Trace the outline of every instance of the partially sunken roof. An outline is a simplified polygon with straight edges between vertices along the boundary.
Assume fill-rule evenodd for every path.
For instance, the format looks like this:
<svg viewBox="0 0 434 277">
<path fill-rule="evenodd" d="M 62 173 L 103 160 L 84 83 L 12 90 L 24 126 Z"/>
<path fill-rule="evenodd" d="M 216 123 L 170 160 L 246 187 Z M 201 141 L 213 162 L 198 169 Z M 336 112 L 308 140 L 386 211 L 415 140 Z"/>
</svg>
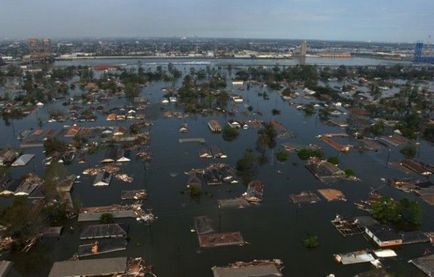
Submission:
<svg viewBox="0 0 434 277">
<path fill-rule="evenodd" d="M 391 228 L 385 225 L 377 224 L 375 225 L 374 225 L 367 227 L 379 240 L 383 241 L 400 240 L 401 238 L 401 236 Z"/>
<path fill-rule="evenodd" d="M 112 275 L 121 273 L 125 273 L 127 264 L 127 257 L 119 257 L 117 258 L 111 258 L 97 259 L 85 260 L 67 261 L 55 262 L 49 274 L 49 277 L 78 276 L 91 276 Z"/>
<path fill-rule="evenodd" d="M 212 269 L 214 277 L 263 277 L 282 276 L 282 275 L 276 266 L 271 264 L 266 265 L 255 265 L 240 267 L 213 267 Z"/>
<path fill-rule="evenodd" d="M 410 261 L 412 263 L 422 271 L 429 276 L 434 276 L 434 254 L 432 254 L 430 255 L 417 258 Z"/>
</svg>

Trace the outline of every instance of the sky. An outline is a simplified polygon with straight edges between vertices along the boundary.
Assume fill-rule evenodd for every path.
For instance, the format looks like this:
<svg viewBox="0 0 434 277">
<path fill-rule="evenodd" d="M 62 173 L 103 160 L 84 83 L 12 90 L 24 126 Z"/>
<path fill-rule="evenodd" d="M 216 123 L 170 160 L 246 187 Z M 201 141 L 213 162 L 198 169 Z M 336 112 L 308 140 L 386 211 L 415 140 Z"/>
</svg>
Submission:
<svg viewBox="0 0 434 277">
<path fill-rule="evenodd" d="M 0 38 L 17 38 L 40 37 L 63 38 L 100 37 L 183 37 L 256 38 L 309 39 L 396 42 L 407 42 L 426 41 L 430 35 L 434 35 L 434 0 L 0 0 Z"/>
</svg>

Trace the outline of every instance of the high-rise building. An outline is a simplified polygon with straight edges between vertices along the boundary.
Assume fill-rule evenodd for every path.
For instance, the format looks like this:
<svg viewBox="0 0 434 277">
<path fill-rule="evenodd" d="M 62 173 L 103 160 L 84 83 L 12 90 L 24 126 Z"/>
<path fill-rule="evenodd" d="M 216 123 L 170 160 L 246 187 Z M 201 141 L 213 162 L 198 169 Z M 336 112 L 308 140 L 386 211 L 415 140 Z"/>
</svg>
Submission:
<svg viewBox="0 0 434 277">
<path fill-rule="evenodd" d="M 307 43 L 306 41 L 302 41 L 300 45 L 296 48 L 294 52 L 294 56 L 299 57 L 305 57 L 307 52 Z"/>
<path fill-rule="evenodd" d="M 305 57 L 307 52 L 307 42 L 305 41 L 303 41 L 299 47 L 300 47 L 300 56 Z"/>
<path fill-rule="evenodd" d="M 44 52 L 49 53 L 51 52 L 51 40 L 48 38 L 44 38 L 43 41 L 43 46 Z"/>
<path fill-rule="evenodd" d="M 31 38 L 27 40 L 27 44 L 29 51 L 29 55 L 24 56 L 24 61 L 30 63 L 43 63 L 52 62 L 51 49 L 51 40 L 47 38 L 41 39 L 35 38 Z"/>
</svg>

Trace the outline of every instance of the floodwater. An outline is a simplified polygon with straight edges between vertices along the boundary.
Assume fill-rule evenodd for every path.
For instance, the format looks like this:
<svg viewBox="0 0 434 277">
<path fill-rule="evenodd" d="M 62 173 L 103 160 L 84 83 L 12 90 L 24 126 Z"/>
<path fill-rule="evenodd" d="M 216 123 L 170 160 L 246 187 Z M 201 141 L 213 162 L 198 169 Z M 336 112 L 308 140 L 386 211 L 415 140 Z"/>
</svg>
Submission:
<svg viewBox="0 0 434 277">
<path fill-rule="evenodd" d="M 197 144 L 178 144 L 178 137 L 205 137 L 207 145 L 219 145 L 229 156 L 225 162 L 233 166 L 247 148 L 255 148 L 256 129 L 241 130 L 238 138 L 232 142 L 225 142 L 220 134 L 211 134 L 207 126 L 208 119 L 217 119 L 222 123 L 231 118 L 223 115 L 193 116 L 185 119 L 163 118 L 161 106 L 166 110 L 181 110 L 173 104 L 161 105 L 162 89 L 170 83 L 156 82 L 142 90 L 142 95 L 150 99 L 151 103 L 146 112 L 154 124 L 151 130 L 151 143 L 152 161 L 148 164 L 135 159 L 122 167 L 122 171 L 134 177 L 134 182 L 130 184 L 113 180 L 109 187 L 97 188 L 92 186 L 93 177 L 82 176 L 81 183 L 74 185 L 73 198 L 79 199 L 83 206 L 107 205 L 120 202 L 120 190 L 144 188 L 149 192 L 149 199 L 144 201 L 144 208 L 152 208 L 158 220 L 150 226 L 131 220 L 120 220 L 129 224 L 129 242 L 127 250 L 98 257 L 129 256 L 141 256 L 154 265 L 156 275 L 161 276 L 212 276 L 210 267 L 242 260 L 281 258 L 285 264 L 284 276 L 325 276 L 333 272 L 337 276 L 351 276 L 374 268 L 369 264 L 350 265 L 344 266 L 334 261 L 333 254 L 375 247 L 373 243 L 360 236 L 344 238 L 335 230 L 330 221 L 337 214 L 348 216 L 367 215 L 355 207 L 354 202 L 366 198 L 373 187 L 388 195 L 416 199 L 423 208 L 423 222 L 421 229 L 425 231 L 434 231 L 434 209 L 411 194 L 406 194 L 384 185 L 380 178 L 409 176 L 398 170 L 386 166 L 387 159 L 398 160 L 402 158 L 398 150 L 361 153 L 353 151 L 347 154 L 340 154 L 315 137 L 319 134 L 329 132 L 341 132 L 341 128 L 325 125 L 315 116 L 308 117 L 281 99 L 277 92 L 267 91 L 270 99 L 266 101 L 257 95 L 265 89 L 261 87 L 252 87 L 248 90 L 241 90 L 228 84 L 228 89 L 244 98 L 244 104 L 229 104 L 240 112 L 233 119 L 257 118 L 266 121 L 275 119 L 284 124 L 290 132 L 295 133 L 295 138 L 279 138 L 276 151 L 281 143 L 307 144 L 312 143 L 321 145 L 327 156 L 339 156 L 341 168 L 351 168 L 362 181 L 358 182 L 339 181 L 331 184 L 324 184 L 315 179 L 295 154 L 290 154 L 288 161 L 281 163 L 273 159 L 272 151 L 268 151 L 269 163 L 257 168 L 256 177 L 265 183 L 264 199 L 262 205 L 239 209 L 218 209 L 217 199 L 236 197 L 246 191 L 243 184 L 204 187 L 204 191 L 211 192 L 213 196 L 203 196 L 198 200 L 193 200 L 186 194 L 180 193 L 185 189 L 187 178 L 184 172 L 194 167 L 206 167 L 211 160 L 200 160 L 197 152 L 204 146 Z M 60 239 L 49 240 L 45 239 L 30 253 L 31 257 L 19 256 L 12 257 L 18 270 L 25 276 L 43 276 L 47 274 L 53 261 L 69 259 L 76 251 L 83 226 L 73 222 L 71 228 L 67 227 Z M 213 219 L 219 232 L 240 231 L 249 244 L 242 247 L 234 246 L 206 249 L 199 248 L 196 234 L 191 232 L 194 217 L 204 215 Z M 47 123 L 47 110 L 62 108 L 61 102 L 47 104 L 23 120 L 0 121 L 0 140 L 3 144 L 16 145 L 15 139 L 20 131 L 37 126 L 39 118 L 44 121 L 43 127 L 58 129 L 73 122 Z M 410 259 L 422 255 L 427 248 L 434 250 L 428 243 L 397 248 L 398 257 L 383 261 L 386 269 L 404 276 L 424 276 L 414 267 L 406 262 Z M 338 188 L 345 193 L 348 202 L 327 202 L 323 199 L 320 203 L 297 205 L 289 202 L 288 195 L 326 187 Z M 10 171 L 15 178 L 28 171 L 43 172 L 43 156 L 41 148 L 30 148 L 25 152 L 38 154 L 36 158 L 24 168 L 15 168 Z M 83 169 L 98 163 L 104 155 L 104 151 L 93 156 L 83 165 L 72 164 L 66 167 L 70 173 L 81 175 Z M 57 65 L 104 63 L 109 64 L 138 64 L 132 60 L 87 60 L 61 62 Z M 434 163 L 434 149 L 429 143 L 422 141 L 417 156 L 426 162 Z M 318 248 L 309 250 L 302 245 L 302 240 L 309 234 L 318 235 L 320 244 Z M 96 122 L 79 124 L 85 126 L 117 125 L 128 126 L 128 122 L 117 123 L 107 122 L 103 116 L 99 116 Z M 245 116 L 245 103 L 264 114 Z M 183 123 L 188 123 L 190 130 L 188 134 L 178 134 L 178 127 Z M 200 64 L 190 64 L 186 62 L 178 66 L 187 73 L 191 66 L 204 66 Z M 111 106 L 121 105 L 125 100 L 113 99 Z M 281 110 L 281 114 L 273 116 L 271 112 L 273 108 Z M 141 64 L 165 62 L 169 61 L 145 61 Z M 223 74 L 230 75 L 226 69 L 222 69 Z M 352 139 L 348 139 L 351 144 L 356 142 Z"/>
<path fill-rule="evenodd" d="M 167 65 L 171 63 L 175 65 L 194 66 L 202 66 L 206 65 L 215 66 L 227 66 L 229 65 L 242 67 L 251 66 L 272 66 L 276 65 L 285 66 L 300 64 L 310 64 L 336 66 L 342 65 L 351 66 L 361 66 L 368 65 L 372 66 L 379 65 L 391 65 L 399 63 L 402 64 L 410 64 L 410 62 L 404 61 L 378 59 L 363 57 L 341 58 L 329 58 L 307 57 L 305 58 L 277 59 L 230 59 L 226 58 L 212 59 L 189 59 L 181 58 L 177 59 L 159 58 L 154 58 L 122 59 L 118 58 L 98 59 L 87 59 L 67 60 L 57 61 L 56 64 L 60 66 L 65 65 L 82 65 L 111 64 L 136 65 L 139 63 L 145 66 Z"/>
</svg>

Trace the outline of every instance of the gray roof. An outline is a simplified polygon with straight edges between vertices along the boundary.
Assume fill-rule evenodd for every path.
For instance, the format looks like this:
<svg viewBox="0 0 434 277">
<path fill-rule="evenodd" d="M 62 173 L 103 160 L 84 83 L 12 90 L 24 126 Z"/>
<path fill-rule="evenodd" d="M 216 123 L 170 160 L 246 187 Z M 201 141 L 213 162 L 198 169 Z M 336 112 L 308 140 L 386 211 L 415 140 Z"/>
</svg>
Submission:
<svg viewBox="0 0 434 277">
<path fill-rule="evenodd" d="M 86 239 L 105 238 L 124 237 L 128 234 L 127 233 L 120 225 L 115 223 L 116 224 L 97 224 L 88 226 L 84 229 L 80 235 L 80 239 Z"/>
<path fill-rule="evenodd" d="M 254 265 L 239 267 L 213 267 L 212 269 L 214 277 L 263 277 L 282 276 L 281 272 L 277 268 L 274 264 L 268 264 L 266 265 Z"/>
<path fill-rule="evenodd" d="M 23 166 L 27 164 L 30 160 L 32 160 L 35 155 L 33 154 L 22 154 L 13 164 L 12 162 L 12 166 Z"/>
<path fill-rule="evenodd" d="M 434 254 L 432 254 L 428 256 L 423 256 L 409 261 L 412 263 L 422 271 L 429 276 L 434 276 Z"/>
<path fill-rule="evenodd" d="M 102 182 L 108 185 L 110 184 L 112 177 L 112 175 L 110 173 L 106 172 L 101 172 L 100 174 L 99 172 L 95 178 L 93 185 L 94 183 L 94 185 L 99 183 Z"/>
<path fill-rule="evenodd" d="M 127 264 L 127 257 L 118 257 L 116 258 L 93 259 L 87 260 L 65 261 L 55 262 L 49 274 L 49 277 L 55 277 L 78 276 L 89 276 L 112 275 L 121 273 L 125 273 Z"/>
<path fill-rule="evenodd" d="M 119 210 L 119 211 L 99 212 L 89 212 L 83 213 L 85 212 L 80 213 L 78 217 L 78 222 L 91 221 L 99 221 L 102 214 L 108 213 L 112 214 L 114 218 L 135 218 L 136 216 L 135 212 L 132 210 Z"/>
<path fill-rule="evenodd" d="M 378 238 L 379 240 L 384 242 L 385 241 L 400 240 L 402 239 L 400 235 L 394 230 L 388 226 L 380 224 L 370 226 L 366 227 L 370 232 L 374 234 L 374 236 Z"/>
</svg>

